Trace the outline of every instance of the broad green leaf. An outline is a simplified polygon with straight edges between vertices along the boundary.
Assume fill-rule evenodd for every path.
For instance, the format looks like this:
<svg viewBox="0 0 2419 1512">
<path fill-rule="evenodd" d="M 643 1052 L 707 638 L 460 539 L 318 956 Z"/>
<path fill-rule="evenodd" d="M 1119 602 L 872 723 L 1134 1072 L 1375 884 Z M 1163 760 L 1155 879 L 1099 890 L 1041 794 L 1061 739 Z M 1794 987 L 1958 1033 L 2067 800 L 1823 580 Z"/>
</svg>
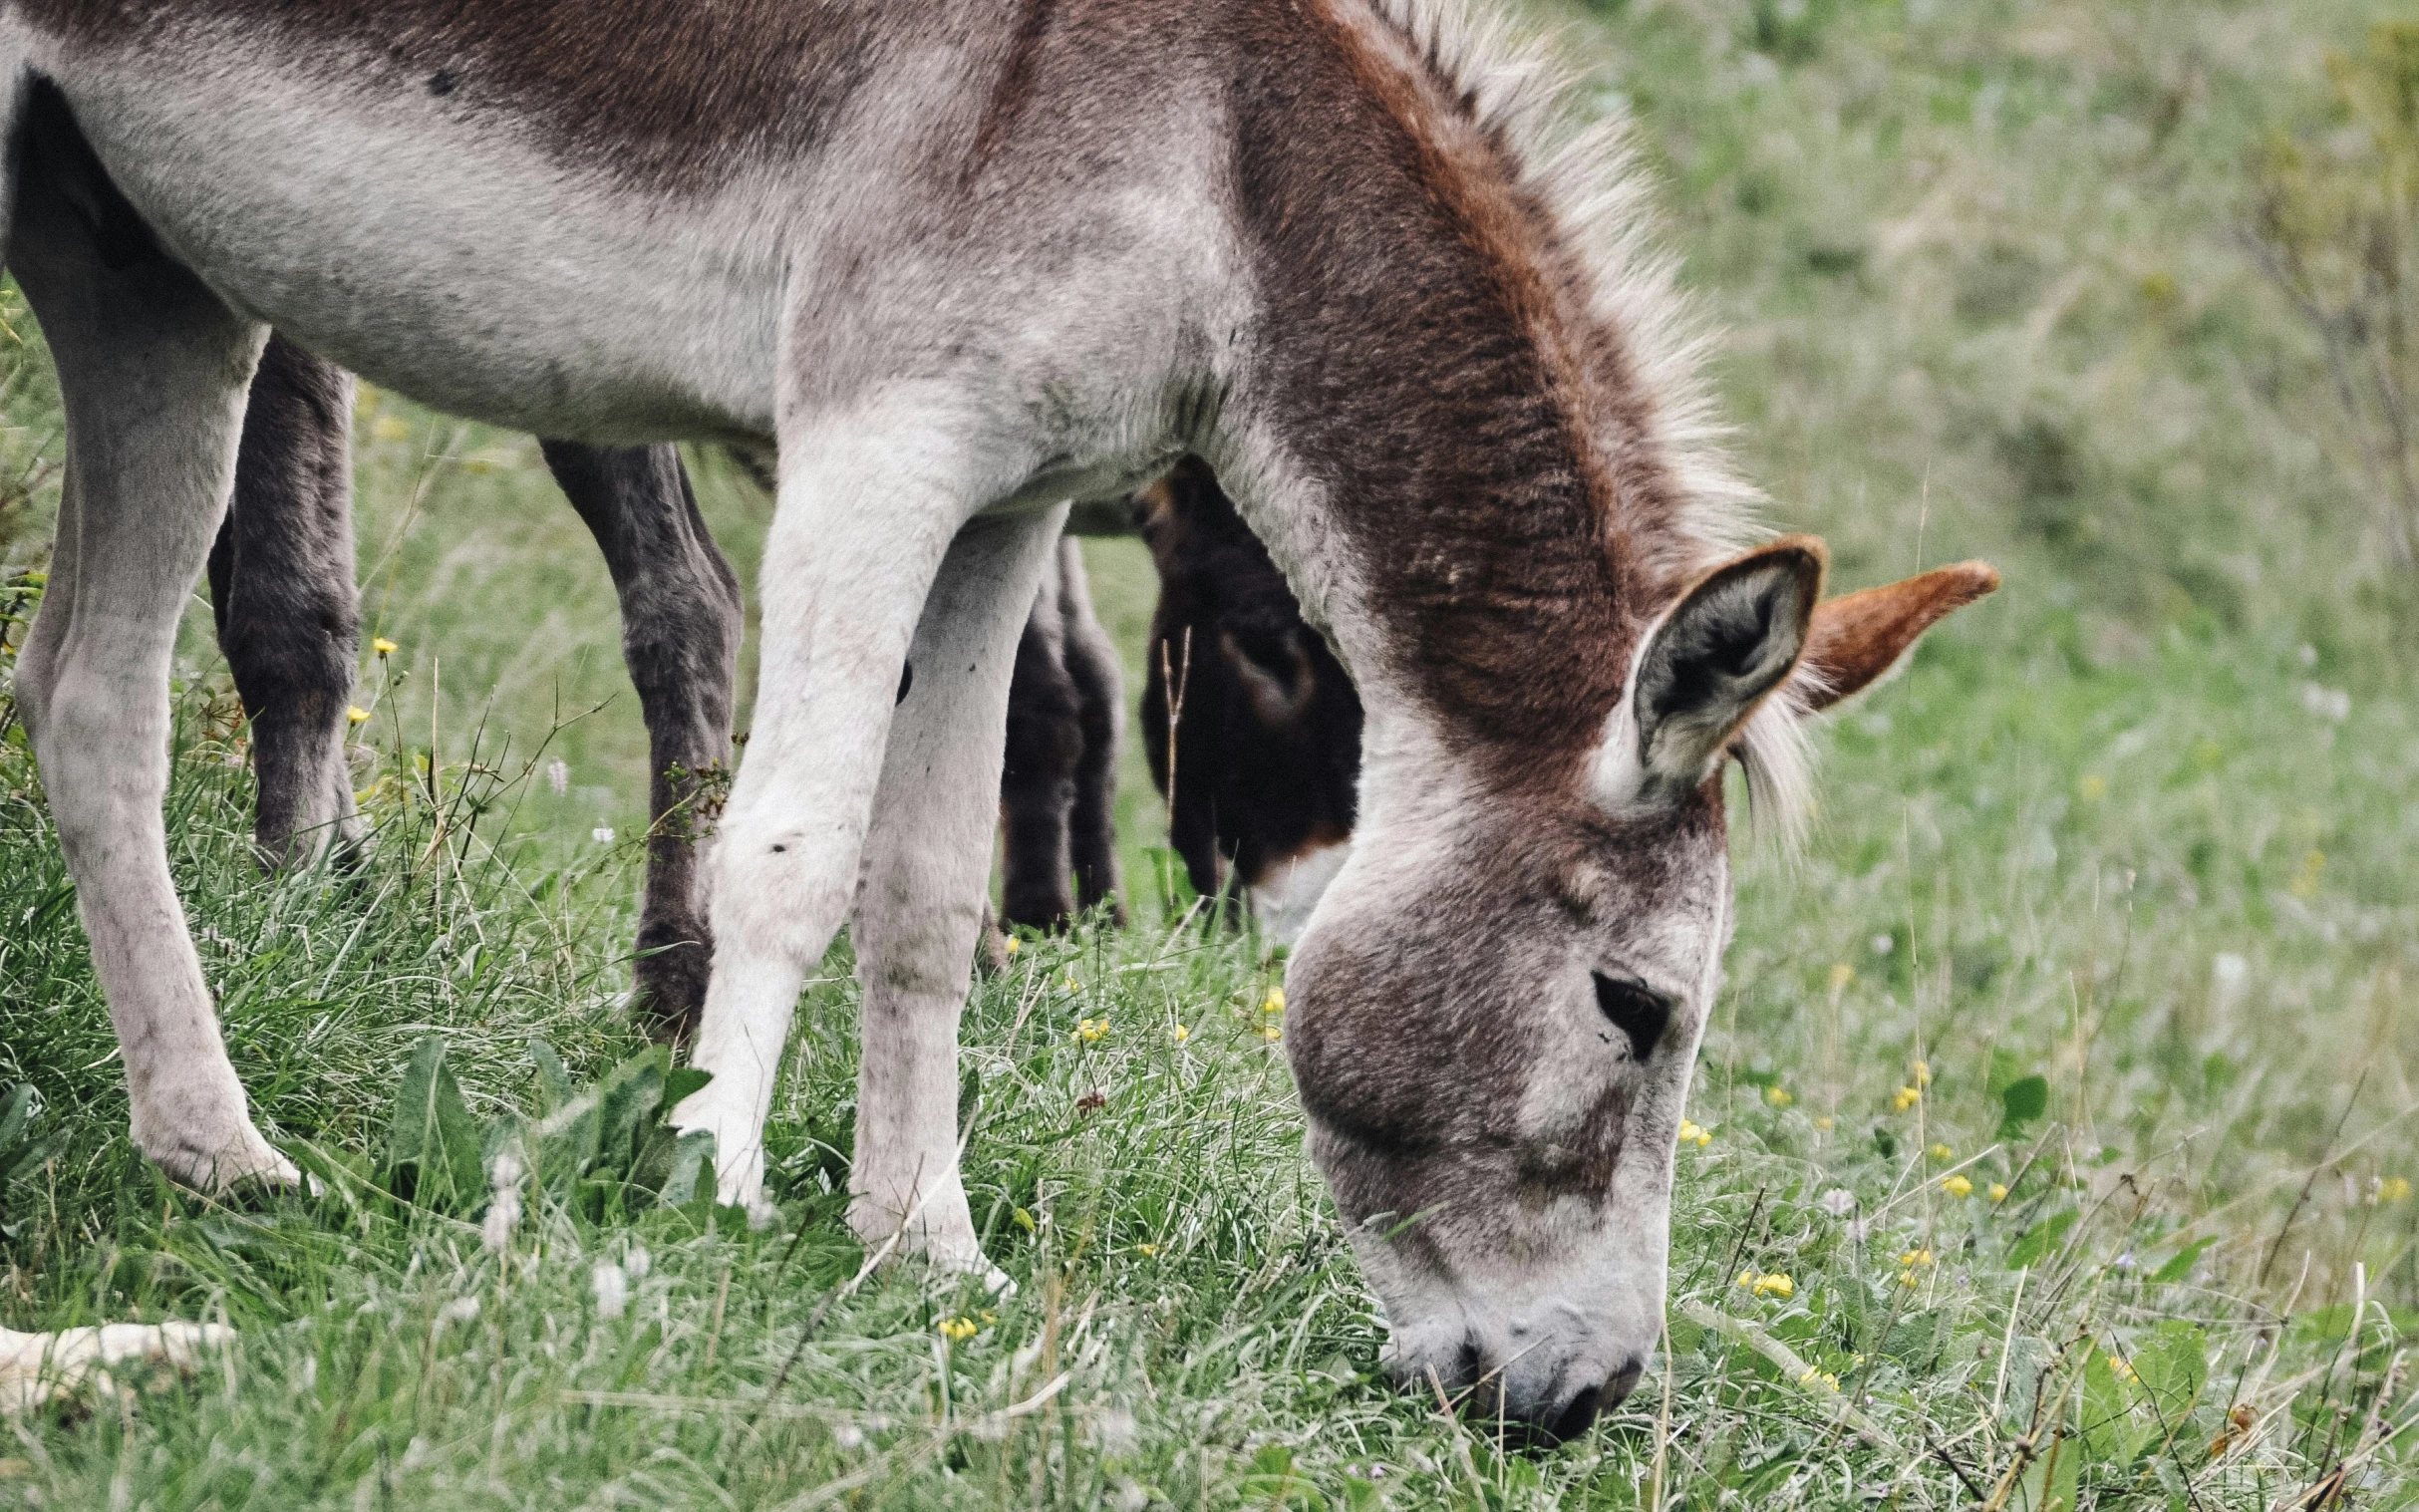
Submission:
<svg viewBox="0 0 2419 1512">
<path fill-rule="evenodd" d="M 485 1183 L 480 1165 L 481 1131 L 471 1118 L 445 1058 L 444 1038 L 434 1033 L 419 1042 L 404 1077 L 391 1124 L 387 1169 L 388 1189 L 418 1205 L 448 1212 L 465 1212 L 483 1198 Z"/>
<path fill-rule="evenodd" d="M 540 1096 L 540 1114 L 548 1113 L 568 1103 L 573 1095 L 573 1087 L 565 1065 L 552 1046 L 540 1037 L 530 1040 L 530 1055 L 537 1067 Z"/>
<path fill-rule="evenodd" d="M 2026 1231 L 2006 1255 L 2005 1265 L 2011 1270 L 2037 1265 L 2055 1248 L 2079 1216 L 2077 1210 L 2069 1209 L 2050 1216 Z"/>
<path fill-rule="evenodd" d="M 2049 1088 L 2045 1077 L 2037 1073 L 2016 1080 L 2007 1085 L 2000 1094 L 2003 1112 L 1998 1134 L 2001 1139 L 2021 1138 L 2023 1126 L 2043 1116 L 2048 1106 Z"/>
<path fill-rule="evenodd" d="M 682 1102 L 712 1081 L 712 1073 L 696 1066 L 680 1066 L 668 1070 L 665 1076 L 662 1104 L 667 1115 Z"/>
<path fill-rule="evenodd" d="M 2191 1274 L 2200 1255 L 2218 1241 L 2212 1236 L 2200 1239 L 2186 1246 L 2157 1269 L 2149 1279 L 2156 1284 L 2169 1284 L 2186 1280 Z"/>
<path fill-rule="evenodd" d="M 2205 1331 L 2190 1322 L 2172 1319 L 2161 1323 L 2137 1350 L 2131 1361 L 2141 1386 L 2155 1397 L 2160 1412 L 2171 1421 L 2191 1407 L 2206 1381 L 2208 1366 L 2208 1346 Z"/>
<path fill-rule="evenodd" d="M 716 1137 L 708 1130 L 698 1129 L 681 1134 L 676 1142 L 671 1169 L 659 1192 L 659 1200 L 663 1206 L 685 1207 L 699 1195 L 701 1179 L 707 1191 L 712 1192 L 714 1178 L 713 1163 L 716 1147 Z"/>
</svg>

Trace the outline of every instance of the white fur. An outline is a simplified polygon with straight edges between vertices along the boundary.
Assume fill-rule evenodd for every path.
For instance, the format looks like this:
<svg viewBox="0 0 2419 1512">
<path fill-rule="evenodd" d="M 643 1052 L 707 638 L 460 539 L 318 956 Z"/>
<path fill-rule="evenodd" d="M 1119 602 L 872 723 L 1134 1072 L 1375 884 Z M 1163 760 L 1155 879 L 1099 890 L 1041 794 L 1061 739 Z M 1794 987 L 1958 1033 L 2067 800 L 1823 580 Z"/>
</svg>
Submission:
<svg viewBox="0 0 2419 1512">
<path fill-rule="evenodd" d="M 1247 888 L 1253 916 L 1264 935 L 1277 944 L 1290 946 L 1302 936 L 1322 895 L 1350 857 L 1352 846 L 1350 839 L 1332 844 L 1313 847 L 1272 865 L 1265 879 Z"/>
</svg>

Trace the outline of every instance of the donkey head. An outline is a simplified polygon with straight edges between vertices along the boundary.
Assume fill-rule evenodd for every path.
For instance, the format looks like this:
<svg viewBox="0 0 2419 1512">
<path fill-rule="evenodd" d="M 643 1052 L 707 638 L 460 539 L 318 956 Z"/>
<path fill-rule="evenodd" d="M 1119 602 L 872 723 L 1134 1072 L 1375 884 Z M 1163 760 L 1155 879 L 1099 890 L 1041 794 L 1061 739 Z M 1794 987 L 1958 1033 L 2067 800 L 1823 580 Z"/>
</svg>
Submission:
<svg viewBox="0 0 2419 1512">
<path fill-rule="evenodd" d="M 1791 537 L 1719 567 L 1679 596 L 1643 631 L 1620 702 L 1586 759 L 1488 779 L 1434 777 L 1458 764 L 1437 749 L 1406 760 L 1372 721 L 1363 829 L 1290 963 L 1292 1063 L 1320 1163 L 1392 1324 L 1389 1366 L 1409 1385 L 1460 1392 L 1553 1438 L 1576 1432 L 1634 1385 L 1661 1327 L 1674 1142 L 1700 1033 L 1716 993 L 1732 918 L 1720 762 L 1742 744 L 1791 736 L 1765 728 L 1850 695 L 1887 671 L 1935 620 L 1996 587 L 1992 569 L 1973 563 L 1821 603 L 1822 543 Z"/>
</svg>

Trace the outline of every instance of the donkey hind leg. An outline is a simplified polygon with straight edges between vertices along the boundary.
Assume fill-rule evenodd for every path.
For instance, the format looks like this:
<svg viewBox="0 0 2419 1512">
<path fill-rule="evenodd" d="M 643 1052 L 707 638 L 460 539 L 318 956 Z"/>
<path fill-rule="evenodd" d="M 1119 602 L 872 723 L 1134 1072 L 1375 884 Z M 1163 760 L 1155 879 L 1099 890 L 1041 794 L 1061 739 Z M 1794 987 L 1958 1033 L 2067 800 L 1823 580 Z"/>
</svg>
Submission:
<svg viewBox="0 0 2419 1512">
<path fill-rule="evenodd" d="M 1075 911 L 1069 822 L 1077 791 L 1077 772 L 1083 756 L 1080 694 L 1067 669 L 1055 556 L 1044 568 L 1044 581 L 1017 643 L 1005 722 L 1005 761 L 999 786 L 1004 836 L 1003 914 L 1010 925 L 1046 930 L 1063 927 Z"/>
<path fill-rule="evenodd" d="M 554 475 L 601 547 L 620 600 L 625 658 L 650 736 L 650 831 L 632 1004 L 655 1037 L 676 1044 L 692 1036 L 705 1009 L 714 941 L 696 887 L 700 843 L 710 831 L 729 777 L 734 691 L 743 629 L 743 601 L 736 575 L 710 536 L 675 446 L 605 449 L 548 441 L 542 449 Z"/>
<path fill-rule="evenodd" d="M 1030 455 L 977 450 L 918 412 L 892 423 L 854 411 L 843 422 L 797 426 L 780 436 L 781 481 L 760 575 L 763 663 L 751 744 L 701 875 L 715 942 L 715 961 L 692 1059 L 714 1079 L 673 1110 L 677 1125 L 716 1134 L 718 1195 L 761 1210 L 762 1132 L 799 988 L 838 929 L 856 893 L 859 862 L 899 687 L 933 670 L 908 664 L 911 638 L 954 535 L 986 500 L 1002 497 L 1029 473 Z"/>
<path fill-rule="evenodd" d="M 852 923 L 864 1000 L 850 1223 L 868 1246 L 893 1238 L 947 1267 L 996 1275 L 980 1251 L 958 1165 L 958 1030 L 982 915 L 991 854 L 992 802 L 1001 775 L 1010 670 L 1022 624 L 1063 515 L 1063 505 L 1044 516 L 975 521 L 953 543 L 915 633 L 913 689 L 892 720 Z"/>
<path fill-rule="evenodd" d="M 1119 890 L 1114 831 L 1114 807 L 1119 740 L 1123 721 L 1122 686 L 1116 649 L 1093 609 L 1078 540 L 1070 536 L 1061 541 L 1058 578 L 1065 667 L 1077 695 L 1083 750 L 1074 774 L 1074 791 L 1068 820 L 1070 852 L 1078 905 L 1087 910 L 1107 901 L 1118 926 L 1127 921 Z"/>
<path fill-rule="evenodd" d="M 233 499 L 209 556 L 208 573 L 218 638 L 249 721 L 257 787 L 255 837 L 261 864 L 272 869 L 312 858 L 335 845 L 340 855 L 354 850 L 362 835 L 344 750 L 357 652 L 360 600 L 355 578 L 350 438 L 355 381 L 350 374 L 272 335 L 252 384 L 237 455 Z"/>
<path fill-rule="evenodd" d="M 84 204 L 135 223 L 61 121 L 29 132 L 9 261 L 50 341 L 63 396 L 69 451 L 53 579 L 17 673 L 22 705 L 121 1049 L 131 1099 L 133 1141 L 175 1179 L 219 1188 L 250 1176 L 291 1183 L 297 1175 L 253 1127 L 168 871 L 162 808 L 168 773 L 170 658 L 181 609 L 199 575 L 230 490 L 245 392 L 266 332 L 235 317 L 191 275 L 147 244 L 117 235 L 106 265 Z M 73 204 L 58 179 L 78 172 Z"/>
</svg>

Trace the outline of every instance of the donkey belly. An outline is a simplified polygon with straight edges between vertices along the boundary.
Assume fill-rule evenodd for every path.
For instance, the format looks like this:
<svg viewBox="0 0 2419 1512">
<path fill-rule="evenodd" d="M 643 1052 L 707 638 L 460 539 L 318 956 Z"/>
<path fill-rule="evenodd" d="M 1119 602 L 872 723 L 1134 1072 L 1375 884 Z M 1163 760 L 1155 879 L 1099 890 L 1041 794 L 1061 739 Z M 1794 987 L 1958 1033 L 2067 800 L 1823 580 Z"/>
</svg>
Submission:
<svg viewBox="0 0 2419 1512">
<path fill-rule="evenodd" d="M 754 255 L 710 202 L 668 203 L 555 167 L 501 125 L 481 130 L 390 104 L 361 106 L 288 77 L 269 76 L 248 93 L 229 93 L 209 69 L 145 67 L 126 59 L 102 74 L 62 81 L 79 124 L 117 185 L 164 243 L 235 307 L 376 381 L 450 412 L 544 435 L 617 444 L 680 438 L 766 439 L 772 430 L 774 332 L 781 293 L 777 256 Z M 773 229 L 757 216 L 755 251 L 770 254 Z"/>
</svg>

